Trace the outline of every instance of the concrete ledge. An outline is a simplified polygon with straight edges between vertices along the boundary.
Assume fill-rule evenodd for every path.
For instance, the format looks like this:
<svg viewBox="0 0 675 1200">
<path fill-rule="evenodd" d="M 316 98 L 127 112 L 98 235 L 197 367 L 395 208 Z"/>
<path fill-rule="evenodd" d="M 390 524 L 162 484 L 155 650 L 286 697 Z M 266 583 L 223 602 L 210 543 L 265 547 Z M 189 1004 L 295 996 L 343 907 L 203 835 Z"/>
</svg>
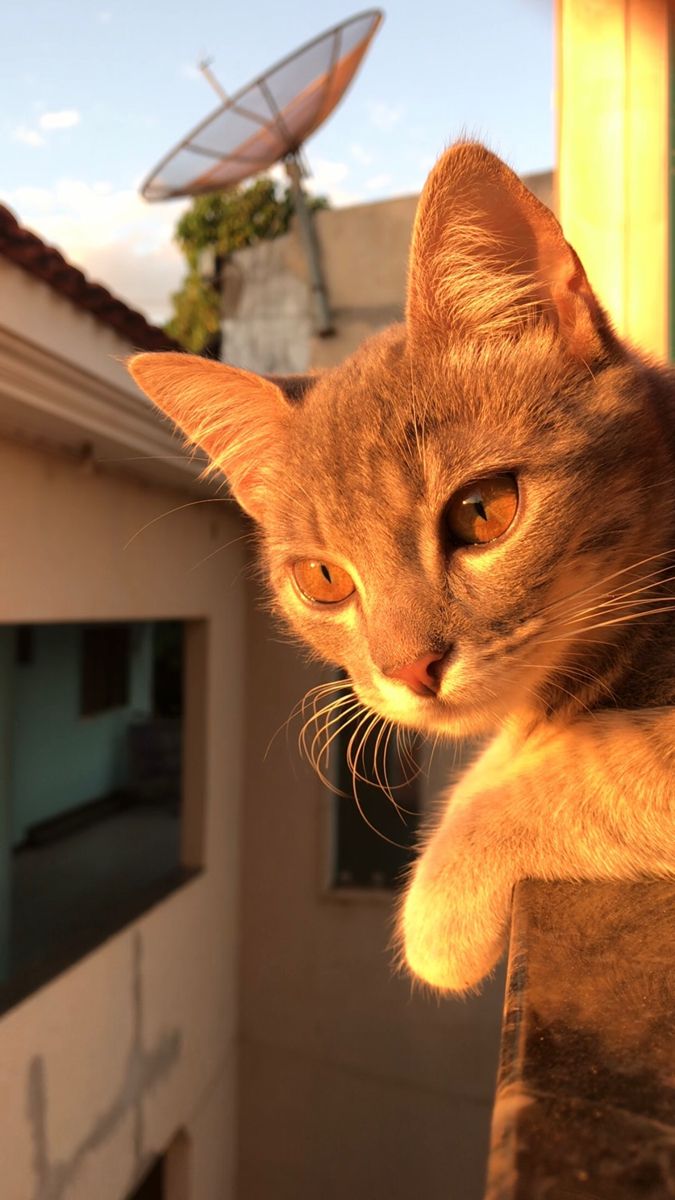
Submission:
<svg viewBox="0 0 675 1200">
<path fill-rule="evenodd" d="M 500 1070 L 493 1120 L 486 1200 L 663 1200 L 673 1195 L 675 1167 L 675 883 L 668 881 L 624 883 L 550 883 L 527 881 L 516 888 Z"/>
</svg>

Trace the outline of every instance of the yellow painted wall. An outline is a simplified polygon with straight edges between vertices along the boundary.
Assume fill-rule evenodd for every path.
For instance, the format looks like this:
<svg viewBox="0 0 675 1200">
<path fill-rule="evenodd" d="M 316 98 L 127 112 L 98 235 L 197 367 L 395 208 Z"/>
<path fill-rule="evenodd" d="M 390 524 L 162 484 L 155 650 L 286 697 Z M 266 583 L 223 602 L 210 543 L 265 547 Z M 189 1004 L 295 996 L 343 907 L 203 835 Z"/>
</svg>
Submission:
<svg viewBox="0 0 675 1200">
<path fill-rule="evenodd" d="M 559 214 L 565 234 L 582 259 L 592 286 L 609 312 L 619 333 L 640 348 L 665 358 L 668 345 L 668 0 L 558 0 L 558 21 Z"/>
</svg>

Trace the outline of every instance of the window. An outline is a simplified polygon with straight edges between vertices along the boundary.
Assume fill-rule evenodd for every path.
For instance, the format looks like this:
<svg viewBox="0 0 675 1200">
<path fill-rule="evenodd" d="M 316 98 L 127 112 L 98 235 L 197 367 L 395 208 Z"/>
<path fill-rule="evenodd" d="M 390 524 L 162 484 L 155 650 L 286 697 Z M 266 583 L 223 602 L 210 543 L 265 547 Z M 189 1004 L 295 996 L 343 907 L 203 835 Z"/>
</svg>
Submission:
<svg viewBox="0 0 675 1200">
<path fill-rule="evenodd" d="M 349 762 L 349 755 L 354 753 L 359 736 L 358 732 L 350 752 L 349 744 L 358 722 L 352 722 L 335 739 L 333 774 L 336 789 L 333 804 L 332 887 L 339 888 L 392 889 L 402 884 L 406 868 L 415 856 L 414 848 L 419 824 L 419 775 L 416 746 L 394 729 L 390 732 L 382 720 L 370 731 L 354 762 L 356 778 Z"/>
<path fill-rule="evenodd" d="M 181 1200 L 188 1200 L 192 1196 L 191 1175 L 191 1144 L 187 1134 L 182 1129 L 172 1140 L 166 1151 L 153 1165 L 127 1200 L 169 1200 L 169 1197 Z"/>
<path fill-rule="evenodd" d="M 193 873 L 182 866 L 182 829 L 184 627 L 180 621 L 44 624 L 0 627 L 0 1012 L 26 995 L 175 888 Z"/>
</svg>

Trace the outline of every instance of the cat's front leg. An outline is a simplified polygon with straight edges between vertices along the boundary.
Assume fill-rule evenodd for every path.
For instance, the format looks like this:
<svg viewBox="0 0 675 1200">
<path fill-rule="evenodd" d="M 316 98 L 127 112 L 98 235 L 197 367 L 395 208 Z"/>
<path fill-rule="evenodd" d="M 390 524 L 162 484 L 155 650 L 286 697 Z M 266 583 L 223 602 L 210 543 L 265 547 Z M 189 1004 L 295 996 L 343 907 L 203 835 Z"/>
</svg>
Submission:
<svg viewBox="0 0 675 1200">
<path fill-rule="evenodd" d="M 506 932 L 512 888 L 518 879 L 626 879 L 675 876 L 675 712 L 670 708 L 634 711 L 604 711 L 560 727 L 544 724 L 519 741 L 500 738 L 462 782 L 418 862 L 401 911 L 400 930 L 406 959 L 412 971 L 435 987 L 462 992 L 478 983 L 498 959 Z"/>
<path fill-rule="evenodd" d="M 483 835 L 480 818 L 481 800 L 461 802 L 458 796 L 457 806 L 452 800 L 441 824 L 417 862 L 400 912 L 399 933 L 406 963 L 415 976 L 435 987 L 456 992 L 464 992 L 475 988 L 500 960 L 507 934 L 512 890 L 517 878 L 508 844 L 498 844 L 492 830 L 487 837 Z"/>
</svg>

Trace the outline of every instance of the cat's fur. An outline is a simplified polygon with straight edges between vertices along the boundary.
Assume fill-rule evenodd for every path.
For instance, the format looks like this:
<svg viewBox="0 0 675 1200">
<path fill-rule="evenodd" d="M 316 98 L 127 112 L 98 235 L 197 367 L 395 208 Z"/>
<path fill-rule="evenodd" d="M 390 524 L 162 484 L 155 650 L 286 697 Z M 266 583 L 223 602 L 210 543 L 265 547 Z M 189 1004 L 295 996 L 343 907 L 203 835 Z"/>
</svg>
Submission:
<svg viewBox="0 0 675 1200">
<path fill-rule="evenodd" d="M 276 382 L 187 355 L 139 355 L 129 365 L 135 380 L 228 477 L 234 494 L 260 524 L 264 559 L 278 607 L 295 631 L 325 659 L 347 668 L 359 698 L 374 711 L 410 727 L 457 736 L 492 732 L 494 740 L 456 788 L 421 854 L 402 905 L 399 928 L 411 971 L 435 986 L 459 991 L 473 986 L 491 969 L 502 949 L 514 881 L 529 876 L 551 879 L 606 879 L 675 874 L 674 782 L 675 714 L 675 643 L 670 616 L 674 562 L 675 385 L 670 370 L 648 365 L 618 341 L 557 221 L 498 159 L 480 146 L 460 143 L 445 153 L 428 179 L 418 209 L 412 247 L 406 324 L 374 336 L 342 366 L 296 383 L 293 404 Z M 500 471 L 516 475 L 520 491 L 519 512 L 509 532 L 488 546 L 457 548 L 446 537 L 444 513 L 448 499 L 461 485 Z M 307 557 L 339 564 L 356 581 L 356 596 L 337 608 L 307 605 L 292 582 L 290 564 Z M 398 666 L 451 647 L 437 697 L 416 695 L 395 673 Z"/>
</svg>

